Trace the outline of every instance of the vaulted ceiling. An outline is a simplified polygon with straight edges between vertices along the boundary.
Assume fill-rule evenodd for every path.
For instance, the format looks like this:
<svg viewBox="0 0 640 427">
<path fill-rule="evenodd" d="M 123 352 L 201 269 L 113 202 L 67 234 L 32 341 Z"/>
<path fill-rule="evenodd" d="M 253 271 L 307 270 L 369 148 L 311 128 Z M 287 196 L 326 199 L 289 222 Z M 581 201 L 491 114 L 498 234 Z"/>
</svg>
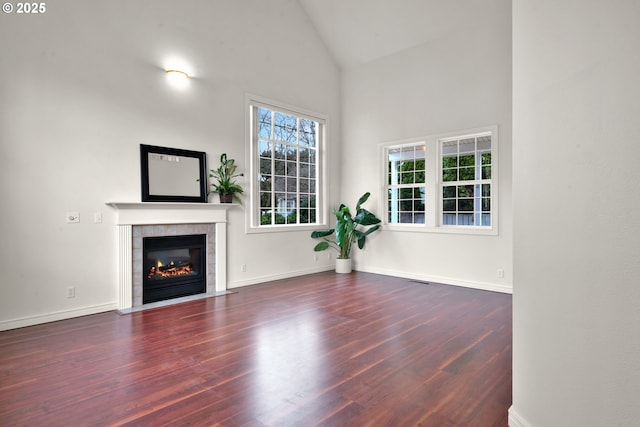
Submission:
<svg viewBox="0 0 640 427">
<path fill-rule="evenodd" d="M 437 39 L 447 32 L 460 30 L 467 31 L 483 22 L 478 17 L 483 16 L 494 8 L 503 8 L 511 2 L 503 0 L 298 0 L 339 65 L 344 69 L 351 68 Z"/>
</svg>

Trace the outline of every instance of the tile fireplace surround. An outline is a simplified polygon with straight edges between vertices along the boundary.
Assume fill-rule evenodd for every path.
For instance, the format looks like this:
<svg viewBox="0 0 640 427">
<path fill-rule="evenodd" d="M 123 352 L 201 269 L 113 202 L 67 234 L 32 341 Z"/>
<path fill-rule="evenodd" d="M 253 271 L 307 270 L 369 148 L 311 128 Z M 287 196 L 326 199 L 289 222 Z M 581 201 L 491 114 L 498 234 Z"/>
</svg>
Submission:
<svg viewBox="0 0 640 427">
<path fill-rule="evenodd" d="M 136 241 L 141 238 L 140 232 L 147 235 L 143 230 L 151 230 L 152 235 L 171 235 L 175 233 L 186 234 L 193 228 L 203 228 L 209 239 L 215 235 L 215 244 L 209 241 L 206 245 L 213 250 L 207 250 L 207 262 L 209 271 L 214 266 L 214 275 L 207 278 L 207 290 L 205 296 L 226 291 L 226 234 L 227 210 L 234 204 L 195 203 L 109 202 L 106 204 L 118 210 L 116 222 L 118 237 L 118 278 L 119 286 L 118 309 L 122 311 L 130 309 L 135 306 L 141 305 L 141 298 L 137 298 L 137 293 L 142 292 L 134 285 L 136 274 L 141 273 L 141 266 L 136 266 L 138 255 L 135 254 L 135 247 L 140 243 Z M 214 261 L 208 258 L 214 256 Z M 136 231 L 134 237 L 134 225 Z"/>
</svg>

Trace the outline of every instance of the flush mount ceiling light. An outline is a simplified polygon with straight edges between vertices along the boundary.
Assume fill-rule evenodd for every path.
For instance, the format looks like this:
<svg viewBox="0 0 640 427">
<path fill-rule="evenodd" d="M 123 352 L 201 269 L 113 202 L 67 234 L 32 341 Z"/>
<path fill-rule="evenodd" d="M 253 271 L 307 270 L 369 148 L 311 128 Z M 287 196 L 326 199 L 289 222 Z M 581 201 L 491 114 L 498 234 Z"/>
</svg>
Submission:
<svg viewBox="0 0 640 427">
<path fill-rule="evenodd" d="M 171 69 L 166 69 L 166 73 L 169 85 L 177 89 L 184 89 L 188 87 L 190 82 L 188 77 L 190 77 L 188 73 L 174 68 L 169 68 Z"/>
<path fill-rule="evenodd" d="M 168 84 L 177 89 L 185 89 L 189 87 L 191 82 L 193 79 L 193 73 L 194 69 L 190 62 L 179 56 L 172 56 L 167 57 L 162 60 L 160 65 L 165 72 Z"/>
<path fill-rule="evenodd" d="M 170 79 L 178 81 L 182 81 L 186 80 L 190 77 L 189 76 L 186 72 L 174 69 L 170 69 L 166 70 L 167 75 Z"/>
</svg>

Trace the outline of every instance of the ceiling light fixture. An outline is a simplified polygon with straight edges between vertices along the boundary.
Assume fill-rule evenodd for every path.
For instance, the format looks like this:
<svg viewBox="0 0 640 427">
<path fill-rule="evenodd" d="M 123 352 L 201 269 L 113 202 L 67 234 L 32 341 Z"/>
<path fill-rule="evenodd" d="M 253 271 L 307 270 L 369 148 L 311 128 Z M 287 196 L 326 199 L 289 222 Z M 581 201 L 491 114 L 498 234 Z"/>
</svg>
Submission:
<svg viewBox="0 0 640 427">
<path fill-rule="evenodd" d="M 170 70 L 166 70 L 166 72 L 169 78 L 180 81 L 181 80 L 186 80 L 190 77 L 189 76 L 186 72 L 178 70 L 172 69 L 168 69 Z"/>
</svg>

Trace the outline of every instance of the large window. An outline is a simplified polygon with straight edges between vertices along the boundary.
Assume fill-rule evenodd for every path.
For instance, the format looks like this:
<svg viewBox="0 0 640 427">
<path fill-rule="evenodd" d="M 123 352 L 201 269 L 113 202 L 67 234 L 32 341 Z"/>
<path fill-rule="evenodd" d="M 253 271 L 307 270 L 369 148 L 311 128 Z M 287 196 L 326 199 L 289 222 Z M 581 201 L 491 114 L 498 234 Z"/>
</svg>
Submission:
<svg viewBox="0 0 640 427">
<path fill-rule="evenodd" d="M 441 160 L 442 158 L 441 177 L 442 225 L 475 226 L 491 226 L 491 175 L 492 169 L 491 134 L 470 135 L 461 139 L 440 139 Z"/>
<path fill-rule="evenodd" d="M 425 147 L 424 142 L 393 147 L 389 147 L 386 152 L 388 177 L 387 179 L 388 223 L 402 223 L 425 224 Z"/>
<path fill-rule="evenodd" d="M 281 226 L 290 227 L 319 224 L 321 215 L 320 208 L 321 167 L 320 162 L 324 128 L 324 120 L 286 108 L 282 108 L 263 103 L 254 102 L 250 104 L 251 115 L 251 149 L 253 166 L 251 179 L 252 207 L 252 227 L 266 229 Z"/>
<path fill-rule="evenodd" d="M 434 231 L 496 233 L 496 190 L 497 128 L 493 126 L 472 131 L 426 137 L 413 141 L 383 144 L 385 203 L 385 223 L 392 228 L 410 227 L 414 230 Z"/>
</svg>

